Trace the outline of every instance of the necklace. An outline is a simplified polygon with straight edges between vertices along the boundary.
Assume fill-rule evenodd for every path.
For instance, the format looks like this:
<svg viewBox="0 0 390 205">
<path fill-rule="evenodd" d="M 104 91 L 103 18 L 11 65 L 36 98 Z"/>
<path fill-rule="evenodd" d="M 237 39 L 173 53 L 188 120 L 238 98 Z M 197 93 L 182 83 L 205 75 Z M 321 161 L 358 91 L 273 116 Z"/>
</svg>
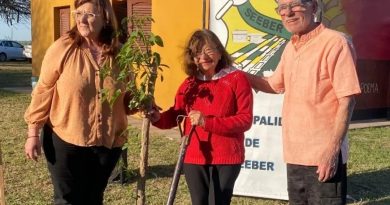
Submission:
<svg viewBox="0 0 390 205">
<path fill-rule="evenodd" d="M 103 61 L 101 48 L 93 46 L 90 46 L 89 49 L 91 54 L 93 58 L 98 64 L 99 66 L 102 62 Z"/>
</svg>

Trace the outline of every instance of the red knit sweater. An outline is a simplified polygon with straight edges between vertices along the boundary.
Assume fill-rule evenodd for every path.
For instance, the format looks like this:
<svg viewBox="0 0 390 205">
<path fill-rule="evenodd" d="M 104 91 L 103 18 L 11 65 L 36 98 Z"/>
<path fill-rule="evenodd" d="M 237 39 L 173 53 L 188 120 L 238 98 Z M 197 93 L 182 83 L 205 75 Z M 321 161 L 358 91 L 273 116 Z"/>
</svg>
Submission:
<svg viewBox="0 0 390 205">
<path fill-rule="evenodd" d="M 188 115 L 189 111 L 196 110 L 202 112 L 205 117 L 205 123 L 204 128 L 200 126 L 196 127 L 196 132 L 193 134 L 187 149 L 184 162 L 194 164 L 241 164 L 244 160 L 244 132 L 248 130 L 252 124 L 252 116 L 253 98 L 251 88 L 243 72 L 236 70 L 225 74 L 220 78 L 215 80 L 205 81 L 189 77 L 182 83 L 177 92 L 175 99 L 175 105 L 168 110 L 162 113 L 159 121 L 152 124 L 162 129 L 168 129 L 177 126 L 176 119 L 178 115 Z M 191 127 L 190 120 L 185 120 L 185 127 L 184 131 L 187 135 Z"/>
</svg>

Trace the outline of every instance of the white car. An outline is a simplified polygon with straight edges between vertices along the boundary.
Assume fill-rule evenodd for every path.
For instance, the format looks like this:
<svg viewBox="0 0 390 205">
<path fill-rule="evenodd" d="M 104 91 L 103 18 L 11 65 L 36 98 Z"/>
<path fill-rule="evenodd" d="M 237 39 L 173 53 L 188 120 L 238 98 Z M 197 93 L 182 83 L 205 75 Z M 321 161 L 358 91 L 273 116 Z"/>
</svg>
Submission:
<svg viewBox="0 0 390 205">
<path fill-rule="evenodd" d="M 24 48 L 23 53 L 25 57 L 26 57 L 29 62 L 31 62 L 32 58 L 32 46 L 30 45 L 25 45 Z"/>
<path fill-rule="evenodd" d="M 13 59 L 18 60 L 22 59 L 25 60 L 26 58 L 24 54 L 23 55 L 24 46 L 17 42 L 8 40 L 0 40 L 0 61 L 4 61 Z"/>
</svg>

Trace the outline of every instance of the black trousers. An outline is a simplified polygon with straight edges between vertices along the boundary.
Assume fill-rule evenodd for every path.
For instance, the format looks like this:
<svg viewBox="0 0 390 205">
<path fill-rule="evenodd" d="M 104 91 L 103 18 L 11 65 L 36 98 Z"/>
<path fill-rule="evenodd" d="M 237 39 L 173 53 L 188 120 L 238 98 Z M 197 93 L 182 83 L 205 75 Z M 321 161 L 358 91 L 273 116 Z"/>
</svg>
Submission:
<svg viewBox="0 0 390 205">
<path fill-rule="evenodd" d="M 241 169 L 241 165 L 204 165 L 184 164 L 183 170 L 185 175 L 186 180 L 190 193 L 191 197 L 192 205 L 229 205 L 232 197 L 234 185 L 237 178 Z"/>
<path fill-rule="evenodd" d="M 338 168 L 334 177 L 325 182 L 318 182 L 317 166 L 303 166 L 299 165 L 287 164 L 288 193 L 289 197 L 289 205 L 342 205 L 346 204 L 347 186 L 347 179 L 346 164 L 342 164 L 341 154 L 339 158 Z"/>
<path fill-rule="evenodd" d="M 81 147 L 70 144 L 62 140 L 45 125 L 43 135 L 43 147 L 47 161 L 48 167 L 54 188 L 54 204 L 59 205 L 71 204 L 74 205 L 99 205 L 103 204 L 103 194 L 107 185 L 108 179 L 119 158 L 121 152 L 121 148 L 116 148 L 110 149 L 103 147 Z"/>
</svg>

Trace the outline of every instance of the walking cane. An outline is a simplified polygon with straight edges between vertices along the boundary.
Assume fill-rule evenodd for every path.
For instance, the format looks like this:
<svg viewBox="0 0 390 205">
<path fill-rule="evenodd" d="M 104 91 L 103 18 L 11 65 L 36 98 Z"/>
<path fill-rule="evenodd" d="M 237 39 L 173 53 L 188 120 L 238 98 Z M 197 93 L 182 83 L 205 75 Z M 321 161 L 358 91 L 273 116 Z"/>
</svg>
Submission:
<svg viewBox="0 0 390 205">
<path fill-rule="evenodd" d="M 179 180 L 180 178 L 180 173 L 182 169 L 184 161 L 184 157 L 186 152 L 186 150 L 190 141 L 191 137 L 195 130 L 195 125 L 192 126 L 190 132 L 188 136 L 183 136 L 183 133 L 180 124 L 178 124 L 179 129 L 181 137 L 181 144 L 180 148 L 179 155 L 175 168 L 173 178 L 172 180 L 168 198 L 167 203 L 167 205 L 173 205 L 174 200 L 175 198 Z"/>
</svg>

